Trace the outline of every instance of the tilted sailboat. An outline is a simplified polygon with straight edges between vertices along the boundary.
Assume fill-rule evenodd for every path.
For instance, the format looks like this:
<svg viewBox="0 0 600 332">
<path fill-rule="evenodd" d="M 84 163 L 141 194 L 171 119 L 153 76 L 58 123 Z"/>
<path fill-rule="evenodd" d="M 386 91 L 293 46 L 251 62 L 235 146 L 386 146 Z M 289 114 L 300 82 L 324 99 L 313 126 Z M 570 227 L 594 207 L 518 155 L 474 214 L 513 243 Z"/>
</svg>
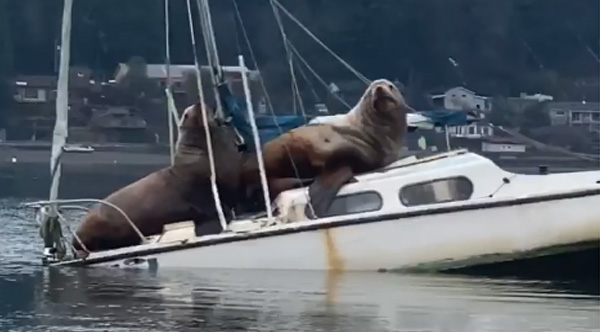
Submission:
<svg viewBox="0 0 600 332">
<path fill-rule="evenodd" d="M 440 270 L 600 247 L 600 171 L 593 171 L 546 175 L 523 175 L 504 171 L 488 159 L 465 150 L 450 151 L 426 156 L 412 156 L 401 159 L 382 169 L 357 176 L 355 181 L 342 188 L 325 217 L 312 220 L 306 212 L 309 204 L 306 187 L 280 193 L 271 207 L 265 179 L 264 168 L 260 165 L 266 213 L 253 218 L 234 220 L 227 226 L 221 212 L 219 218 L 224 231 L 215 235 L 196 236 L 193 221 L 166 225 L 162 234 L 146 237 L 130 222 L 142 240 L 140 245 L 92 253 L 85 258 L 70 257 L 67 252 L 61 226 L 68 225 L 59 209 L 83 209 L 78 204 L 90 202 L 109 204 L 100 200 L 56 200 L 60 175 L 60 157 L 67 133 L 66 108 L 70 18 L 73 0 L 65 0 L 56 126 L 51 163 L 53 178 L 50 200 L 27 205 L 37 209 L 45 244 L 44 260 L 47 265 L 63 266 L 159 267 L 328 270 Z M 219 88 L 219 68 L 207 0 L 197 0 L 210 65 L 215 69 L 212 82 L 219 112 L 232 111 L 232 106 Z M 261 156 L 261 139 L 255 122 L 248 81 L 248 70 L 241 55 L 235 68 L 241 74 L 245 95 L 245 108 L 256 153 Z M 197 54 L 195 63 L 200 99 L 203 95 Z M 275 11 L 281 10 L 289 14 L 277 0 L 269 0 Z M 194 39 L 190 0 L 188 0 L 188 17 Z M 214 186 L 215 205 L 220 208 L 218 192 Z M 171 117 L 177 114 L 169 101 Z M 212 152 L 208 151 L 213 171 Z"/>
</svg>

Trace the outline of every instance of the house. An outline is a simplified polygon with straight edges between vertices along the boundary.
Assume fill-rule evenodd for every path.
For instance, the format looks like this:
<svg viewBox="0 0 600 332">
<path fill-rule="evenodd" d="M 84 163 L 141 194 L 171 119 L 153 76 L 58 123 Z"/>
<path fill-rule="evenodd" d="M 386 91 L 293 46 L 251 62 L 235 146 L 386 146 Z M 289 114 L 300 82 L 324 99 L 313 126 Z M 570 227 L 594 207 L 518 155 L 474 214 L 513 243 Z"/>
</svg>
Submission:
<svg viewBox="0 0 600 332">
<path fill-rule="evenodd" d="M 596 131 L 600 130 L 600 103 L 596 102 L 589 102 L 584 101 L 580 102 L 552 102 L 548 104 L 548 109 L 551 125 L 557 126 L 564 125 L 583 128 L 589 131 Z"/>
<path fill-rule="evenodd" d="M 492 107 L 491 98 L 478 95 L 475 92 L 460 86 L 449 89 L 442 94 L 434 95 L 431 96 L 433 104 L 449 110 L 480 110 L 483 117 L 482 121 L 465 126 L 459 126 L 448 128 L 448 132 L 451 137 L 460 137 L 476 139 L 493 135 L 493 129 L 486 118 L 486 114 L 490 112 Z"/>
<path fill-rule="evenodd" d="M 486 112 L 491 111 L 491 101 L 489 97 L 481 96 L 472 91 L 461 86 L 448 89 L 443 94 L 431 96 L 434 103 L 449 110 L 480 110 Z"/>
<path fill-rule="evenodd" d="M 193 65 L 171 64 L 169 68 L 172 86 L 175 92 L 182 92 L 186 90 L 184 86 L 187 76 L 191 73 L 195 73 L 195 66 Z M 146 64 L 146 74 L 149 79 L 159 82 L 162 86 L 166 86 L 167 76 L 167 64 Z M 222 67 L 226 80 L 234 82 L 241 80 L 240 74 L 237 71 L 237 67 L 227 66 L 222 66 Z M 129 65 L 126 63 L 119 63 L 118 67 L 113 78 L 117 83 L 125 77 L 129 70 Z M 256 70 L 251 70 L 249 76 L 250 80 L 257 80 L 259 76 L 259 72 Z M 211 67 L 207 66 L 201 66 L 201 70 L 202 76 L 210 73 Z"/>
<path fill-rule="evenodd" d="M 57 83 L 56 76 L 36 75 L 19 75 L 12 81 L 15 93 L 14 93 L 13 98 L 18 103 L 45 103 L 54 99 Z"/>
<path fill-rule="evenodd" d="M 144 141 L 145 137 L 145 133 L 147 126 L 146 122 L 139 113 L 129 108 L 123 107 L 102 107 L 93 109 L 93 115 L 90 124 L 95 134 L 95 140 L 106 142 L 120 142 L 139 143 Z"/>
<path fill-rule="evenodd" d="M 538 93 L 530 95 L 525 93 L 521 93 L 519 97 L 507 97 L 507 101 L 514 109 L 516 111 L 520 112 L 536 104 L 544 102 L 549 102 L 554 100 L 553 96 Z"/>
</svg>

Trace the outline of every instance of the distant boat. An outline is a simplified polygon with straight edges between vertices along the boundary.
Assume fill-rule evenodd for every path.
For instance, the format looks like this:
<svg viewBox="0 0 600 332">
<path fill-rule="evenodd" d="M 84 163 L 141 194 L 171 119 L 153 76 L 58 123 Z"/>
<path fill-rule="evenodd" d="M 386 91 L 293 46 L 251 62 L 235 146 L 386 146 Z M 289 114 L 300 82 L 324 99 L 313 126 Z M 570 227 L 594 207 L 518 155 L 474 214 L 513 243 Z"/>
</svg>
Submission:
<svg viewBox="0 0 600 332">
<path fill-rule="evenodd" d="M 65 144 L 62 149 L 66 152 L 90 153 L 95 151 L 94 147 L 89 146 L 85 146 L 80 144 Z"/>
</svg>

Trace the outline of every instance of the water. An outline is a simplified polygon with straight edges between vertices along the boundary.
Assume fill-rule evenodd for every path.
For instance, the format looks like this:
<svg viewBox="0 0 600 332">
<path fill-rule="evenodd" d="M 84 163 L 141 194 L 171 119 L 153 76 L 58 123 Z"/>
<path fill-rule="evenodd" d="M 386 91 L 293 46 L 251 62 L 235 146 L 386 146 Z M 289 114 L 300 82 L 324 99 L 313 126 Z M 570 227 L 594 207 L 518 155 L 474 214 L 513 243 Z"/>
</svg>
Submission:
<svg viewBox="0 0 600 332">
<path fill-rule="evenodd" d="M 30 211 L 15 210 L 17 200 L 0 200 L 0 221 L 3 227 L 0 241 L 0 331 L 283 331 L 372 332 L 405 331 L 508 331 L 513 332 L 536 331 L 600 331 L 600 297 L 597 286 L 599 280 L 543 280 L 490 279 L 478 277 L 409 275 L 373 273 L 350 273 L 337 276 L 319 272 L 204 270 L 125 271 L 102 269 L 61 269 L 40 267 L 38 254 L 41 247 L 36 225 L 18 220 L 32 216 Z"/>
</svg>

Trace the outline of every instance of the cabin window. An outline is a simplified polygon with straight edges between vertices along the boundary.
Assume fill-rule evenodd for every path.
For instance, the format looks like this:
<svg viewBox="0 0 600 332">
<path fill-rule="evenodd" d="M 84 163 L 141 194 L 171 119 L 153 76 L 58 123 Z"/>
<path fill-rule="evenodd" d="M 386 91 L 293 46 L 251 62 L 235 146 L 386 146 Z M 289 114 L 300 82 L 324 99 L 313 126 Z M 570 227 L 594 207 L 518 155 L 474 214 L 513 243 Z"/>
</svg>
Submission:
<svg viewBox="0 0 600 332">
<path fill-rule="evenodd" d="M 441 179 L 414 184 L 403 187 L 400 191 L 399 197 L 403 205 L 408 206 L 415 206 L 429 204 L 466 200 L 470 198 L 473 192 L 473 185 L 471 181 L 465 177 L 458 177 Z"/>
<path fill-rule="evenodd" d="M 333 201 L 327 212 L 323 217 L 329 217 L 350 214 L 369 212 L 381 209 L 383 204 L 381 195 L 374 191 L 368 191 L 359 193 L 343 195 L 336 197 Z M 306 216 L 312 216 L 311 210 L 309 205 L 306 205 L 305 212 Z"/>
</svg>

